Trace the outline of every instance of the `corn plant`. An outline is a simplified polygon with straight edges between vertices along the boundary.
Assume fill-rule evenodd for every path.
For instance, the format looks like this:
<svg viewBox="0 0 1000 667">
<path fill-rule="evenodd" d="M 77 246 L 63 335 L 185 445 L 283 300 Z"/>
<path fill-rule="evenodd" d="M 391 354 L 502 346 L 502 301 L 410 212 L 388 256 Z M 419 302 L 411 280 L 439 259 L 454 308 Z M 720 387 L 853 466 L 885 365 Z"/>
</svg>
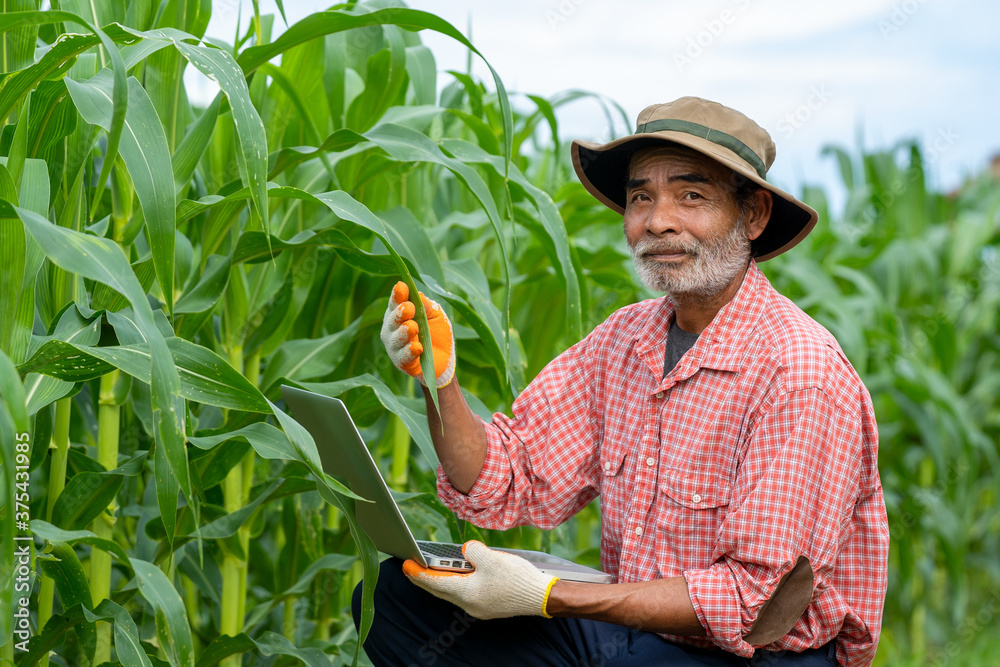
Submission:
<svg viewBox="0 0 1000 667">
<path fill-rule="evenodd" d="M 32 636 L 16 663 L 237 664 L 245 652 L 303 660 L 355 660 L 356 637 L 344 607 L 355 582 L 365 575 L 364 633 L 370 617 L 378 554 L 354 524 L 353 493 L 321 470 L 314 441 L 278 404 L 282 382 L 345 397 L 398 484 L 418 492 L 408 504 L 428 528 L 462 540 L 465 531 L 429 493 L 436 460 L 414 386 L 388 367 L 377 345 L 377 324 L 391 285 L 398 278 L 448 304 L 466 348 L 467 384 L 497 408 L 507 403 L 525 382 L 524 359 L 510 315 L 516 275 L 507 246 L 517 242 L 541 246 L 554 276 L 570 337 L 583 335 L 580 279 L 562 219 L 550 196 L 518 168 L 519 145 L 533 136 L 537 113 L 514 120 L 507 93 L 496 76 L 493 91 L 459 71 L 438 99 L 435 61 L 416 33 L 434 29 L 474 48 L 457 30 L 434 15 L 390 4 L 347 5 L 309 16 L 272 40 L 273 18 L 257 15 L 232 45 L 205 42 L 208 4 L 181 0 L 165 3 L 63 2 L 43 13 L 32 2 L 0 16 L 7 75 L 0 90 L 5 160 L 0 170 L 4 322 L 0 337 L 5 456 L 19 433 L 30 434 L 37 599 Z M 216 81 L 221 93 L 205 108 L 192 106 L 181 83 L 188 66 Z M 14 658 L 12 627 L 2 628 L 5 658 Z M 16 532 L 8 510 L 3 534 Z M 410 454 L 411 434 L 423 456 Z M 5 586 L 4 608 L 14 603 Z"/>
</svg>

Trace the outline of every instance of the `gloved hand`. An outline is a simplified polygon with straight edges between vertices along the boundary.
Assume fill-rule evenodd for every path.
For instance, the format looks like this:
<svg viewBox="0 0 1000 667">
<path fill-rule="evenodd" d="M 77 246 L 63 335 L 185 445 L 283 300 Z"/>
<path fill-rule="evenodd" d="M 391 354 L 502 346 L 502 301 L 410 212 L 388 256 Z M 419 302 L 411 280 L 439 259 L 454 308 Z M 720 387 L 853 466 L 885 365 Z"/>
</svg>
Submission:
<svg viewBox="0 0 1000 667">
<path fill-rule="evenodd" d="M 420 357 L 424 349 L 418 338 L 419 327 L 415 319 L 415 306 L 408 300 L 409 292 L 407 285 L 401 281 L 394 286 L 381 330 L 381 339 L 394 365 L 426 385 L 420 366 Z M 434 357 L 436 388 L 443 388 L 453 379 L 455 370 L 455 349 L 454 338 L 450 321 L 438 304 L 420 293 L 427 317 Z"/>
<path fill-rule="evenodd" d="M 480 542 L 474 540 L 465 543 L 462 550 L 465 556 L 477 569 L 469 573 L 450 572 L 425 568 L 411 560 L 404 561 L 403 570 L 407 577 L 418 586 L 438 597 L 451 602 L 480 620 L 527 615 L 551 617 L 547 612 L 546 607 L 552 586 L 559 578 L 543 573 L 528 561 L 516 555 L 490 549 Z"/>
</svg>

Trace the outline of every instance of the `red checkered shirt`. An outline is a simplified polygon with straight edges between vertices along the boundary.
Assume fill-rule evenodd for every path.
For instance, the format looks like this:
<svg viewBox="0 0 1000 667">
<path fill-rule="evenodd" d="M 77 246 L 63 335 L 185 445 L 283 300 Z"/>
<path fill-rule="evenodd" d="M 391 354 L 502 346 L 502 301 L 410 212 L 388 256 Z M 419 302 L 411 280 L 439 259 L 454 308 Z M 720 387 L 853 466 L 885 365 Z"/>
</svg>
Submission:
<svg viewBox="0 0 1000 667">
<path fill-rule="evenodd" d="M 749 658 L 756 648 L 799 651 L 820 646 L 835 638 L 838 662 L 847 667 L 870 665 L 876 650 L 887 583 L 888 526 L 877 465 L 877 430 L 870 396 L 831 334 L 779 294 L 753 262 L 741 287 L 670 373 L 662 377 L 666 335 L 674 309 L 667 299 L 648 300 L 617 311 L 589 335 L 550 363 L 513 403 L 513 419 L 498 412 L 486 427 L 488 447 L 484 468 L 467 496 L 455 490 L 439 467 L 438 490 L 443 502 L 474 524 L 499 530 L 528 523 L 548 530 L 567 520 L 599 494 L 602 519 L 601 564 L 618 582 L 637 582 L 682 575 L 707 638 L 664 636 L 672 641 L 721 649 Z M 745 642 L 761 608 L 802 554 L 808 558 L 815 574 L 811 603 L 788 634 L 763 648 Z"/>
</svg>

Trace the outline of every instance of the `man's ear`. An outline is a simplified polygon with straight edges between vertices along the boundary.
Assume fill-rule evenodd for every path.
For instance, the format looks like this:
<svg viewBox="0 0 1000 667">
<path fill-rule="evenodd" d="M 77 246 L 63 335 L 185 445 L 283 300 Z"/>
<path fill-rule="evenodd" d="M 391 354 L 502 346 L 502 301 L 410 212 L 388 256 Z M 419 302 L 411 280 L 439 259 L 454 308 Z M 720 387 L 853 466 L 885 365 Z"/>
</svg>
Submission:
<svg viewBox="0 0 1000 667">
<path fill-rule="evenodd" d="M 752 213 L 747 221 L 746 225 L 747 233 L 749 240 L 755 240 L 761 235 L 771 215 L 773 204 L 772 193 L 764 188 L 760 188 L 754 193 L 756 201 Z"/>
</svg>

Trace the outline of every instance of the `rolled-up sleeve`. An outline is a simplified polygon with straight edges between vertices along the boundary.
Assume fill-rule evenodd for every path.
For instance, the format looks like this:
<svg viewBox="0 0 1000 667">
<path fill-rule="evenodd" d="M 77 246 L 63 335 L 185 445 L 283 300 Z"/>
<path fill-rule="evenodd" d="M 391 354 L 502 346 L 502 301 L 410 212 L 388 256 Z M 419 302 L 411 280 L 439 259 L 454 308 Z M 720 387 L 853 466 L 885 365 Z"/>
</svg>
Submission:
<svg viewBox="0 0 1000 667">
<path fill-rule="evenodd" d="M 551 361 L 514 402 L 511 417 L 496 412 L 491 423 L 484 423 L 487 437 L 487 451 L 483 468 L 468 494 L 463 494 L 453 487 L 442 468 L 438 467 L 438 494 L 444 504 L 477 526 L 494 529 L 505 529 L 520 525 L 531 525 L 550 530 L 579 511 L 598 494 L 594 483 L 599 433 L 595 420 L 593 374 L 591 370 L 590 346 L 596 331 Z"/>
<path fill-rule="evenodd" d="M 437 474 L 438 494 L 443 503 L 454 510 L 463 518 L 477 525 L 482 525 L 495 507 L 504 503 L 511 489 L 512 478 L 510 458 L 506 455 L 507 449 L 498 429 L 493 424 L 484 421 L 483 425 L 487 436 L 487 449 L 483 467 L 473 486 L 467 494 L 463 494 L 452 485 L 442 466 L 438 466 Z M 503 415 L 495 415 L 493 419 L 497 419 Z"/>
<path fill-rule="evenodd" d="M 711 567 L 683 572 L 694 609 L 710 640 L 722 649 L 748 658 L 755 649 L 744 638 L 753 628 L 764 605 L 771 598 L 783 576 L 789 573 L 801 555 L 808 559 L 815 575 L 809 605 L 779 646 L 799 650 L 824 644 L 837 636 L 848 617 L 854 626 L 867 627 L 869 635 L 860 639 L 850 664 L 868 664 L 873 656 L 880 626 L 880 610 L 857 609 L 838 592 L 838 580 L 870 577 L 872 600 L 884 600 L 887 538 L 864 544 L 852 540 L 857 529 L 853 522 L 859 504 L 881 488 L 871 488 L 874 446 L 866 446 L 865 438 L 874 437 L 861 415 L 850 409 L 825 387 L 794 390 L 780 396 L 759 422 L 749 440 L 744 460 L 734 481 L 730 511 L 720 529 Z M 850 571 L 859 558 L 882 564 L 869 572 Z"/>
</svg>

